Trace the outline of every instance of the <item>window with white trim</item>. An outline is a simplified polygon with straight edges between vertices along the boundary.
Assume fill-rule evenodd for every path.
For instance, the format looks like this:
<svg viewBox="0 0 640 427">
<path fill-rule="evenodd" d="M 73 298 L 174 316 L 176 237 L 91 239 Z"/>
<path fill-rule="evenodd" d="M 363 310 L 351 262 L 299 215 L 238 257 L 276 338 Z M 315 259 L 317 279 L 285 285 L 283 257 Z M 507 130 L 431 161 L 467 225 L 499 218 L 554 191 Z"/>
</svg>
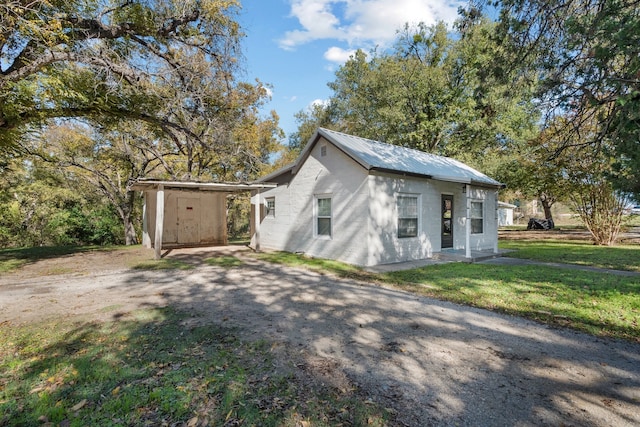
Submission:
<svg viewBox="0 0 640 427">
<path fill-rule="evenodd" d="M 397 199 L 398 225 L 397 223 L 398 231 L 398 238 L 416 237 L 418 233 L 418 196 L 398 196 Z"/>
<path fill-rule="evenodd" d="M 275 197 L 270 197 L 265 199 L 266 211 L 266 216 L 271 217 L 275 217 Z"/>
<path fill-rule="evenodd" d="M 316 199 L 316 210 L 315 208 L 316 216 L 316 235 L 321 236 L 332 237 L 332 212 L 331 197 L 323 196 L 317 196 Z"/>
<path fill-rule="evenodd" d="M 483 234 L 483 202 L 475 201 L 471 201 L 471 210 L 470 214 L 471 220 L 471 234 Z"/>
</svg>

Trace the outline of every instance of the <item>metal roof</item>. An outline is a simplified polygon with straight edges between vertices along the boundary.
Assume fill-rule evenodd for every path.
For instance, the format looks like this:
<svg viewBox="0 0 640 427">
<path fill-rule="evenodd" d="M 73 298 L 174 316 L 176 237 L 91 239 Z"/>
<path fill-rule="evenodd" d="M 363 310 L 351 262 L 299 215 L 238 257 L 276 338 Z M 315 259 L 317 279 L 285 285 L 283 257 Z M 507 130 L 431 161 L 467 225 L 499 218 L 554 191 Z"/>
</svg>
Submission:
<svg viewBox="0 0 640 427">
<path fill-rule="evenodd" d="M 292 172 L 296 173 L 309 153 L 321 136 L 365 168 L 369 170 L 418 176 L 444 181 L 494 187 L 504 187 L 504 185 L 471 167 L 452 158 L 431 154 L 421 151 L 354 136 L 331 130 L 319 128 L 304 149 L 294 164 Z M 291 168 L 290 165 L 279 172 L 283 172 Z M 274 173 L 268 176 L 273 177 Z"/>
<path fill-rule="evenodd" d="M 129 185 L 130 189 L 135 190 L 148 191 L 146 190 L 158 189 L 161 185 L 165 189 L 187 189 L 203 191 L 234 192 L 247 191 L 268 188 L 274 188 L 278 185 L 270 183 L 242 183 L 208 182 L 184 181 L 141 180 L 138 180 Z"/>
</svg>

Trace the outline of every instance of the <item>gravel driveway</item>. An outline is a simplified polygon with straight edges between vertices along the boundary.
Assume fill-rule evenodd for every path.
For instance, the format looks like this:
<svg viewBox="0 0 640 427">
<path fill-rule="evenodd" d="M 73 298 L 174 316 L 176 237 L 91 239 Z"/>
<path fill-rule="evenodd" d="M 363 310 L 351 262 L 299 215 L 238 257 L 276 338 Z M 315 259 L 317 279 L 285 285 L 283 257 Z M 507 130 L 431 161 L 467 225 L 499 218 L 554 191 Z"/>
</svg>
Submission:
<svg viewBox="0 0 640 427">
<path fill-rule="evenodd" d="M 601 339 L 565 330 L 554 329 L 521 319 L 416 296 L 409 293 L 333 277 L 309 271 L 260 262 L 239 252 L 245 263 L 239 267 L 225 268 L 202 265 L 187 271 L 142 271 L 118 270 L 79 276 L 54 276 L 18 280 L 9 276 L 0 278 L 0 322 L 19 323 L 60 315 L 80 315 L 109 320 L 135 308 L 171 305 L 194 312 L 203 320 L 239 327 L 246 339 L 268 339 L 285 354 L 306 359 L 326 367 L 319 375 L 338 386 L 356 387 L 375 402 L 397 411 L 397 425 L 422 426 L 640 426 L 640 344 Z M 212 252 L 191 249 L 173 252 L 171 257 L 208 257 Z"/>
</svg>

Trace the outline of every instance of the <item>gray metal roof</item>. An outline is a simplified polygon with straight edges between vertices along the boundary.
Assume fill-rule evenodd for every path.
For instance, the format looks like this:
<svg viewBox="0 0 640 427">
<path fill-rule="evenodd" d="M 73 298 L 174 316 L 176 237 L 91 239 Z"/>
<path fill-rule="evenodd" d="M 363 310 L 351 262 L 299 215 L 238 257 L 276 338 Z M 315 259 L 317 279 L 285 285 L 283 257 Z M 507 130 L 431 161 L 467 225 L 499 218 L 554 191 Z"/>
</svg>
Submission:
<svg viewBox="0 0 640 427">
<path fill-rule="evenodd" d="M 318 127 L 316 132 L 305 146 L 295 162 L 284 167 L 261 178 L 257 182 L 269 182 L 286 173 L 296 174 L 317 142 L 322 137 L 339 149 L 367 170 L 409 175 L 451 182 L 500 188 L 505 186 L 497 181 L 461 162 L 449 157 L 440 156 L 416 150 L 384 143 Z"/>
<path fill-rule="evenodd" d="M 368 170 L 379 170 L 398 173 L 403 173 L 428 177 L 439 180 L 453 182 L 502 187 L 501 183 L 457 160 L 399 146 L 392 145 L 322 128 L 319 128 L 316 134 L 323 137 L 340 149 Z M 318 140 L 315 136 L 305 149 L 309 148 Z"/>
</svg>

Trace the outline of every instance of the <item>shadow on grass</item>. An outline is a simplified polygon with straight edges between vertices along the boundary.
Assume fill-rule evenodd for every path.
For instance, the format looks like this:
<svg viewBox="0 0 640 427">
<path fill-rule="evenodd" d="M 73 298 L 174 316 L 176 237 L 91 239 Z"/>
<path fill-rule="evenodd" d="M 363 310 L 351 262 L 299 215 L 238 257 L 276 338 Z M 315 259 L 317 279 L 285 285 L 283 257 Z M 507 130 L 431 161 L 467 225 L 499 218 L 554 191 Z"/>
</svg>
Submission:
<svg viewBox="0 0 640 427">
<path fill-rule="evenodd" d="M 127 248 L 123 246 L 57 246 L 53 247 L 37 247 L 10 249 L 4 249 L 0 250 L 0 272 L 8 272 L 14 270 L 31 263 L 46 259 L 58 258 L 79 253 L 99 251 L 110 251 Z"/>
<path fill-rule="evenodd" d="M 0 425 L 22 426 L 55 425 L 227 425 L 297 425 L 304 418 L 304 397 L 318 402 L 331 396 L 331 390 L 306 390 L 298 385 L 290 372 L 277 370 L 270 345 L 266 341 L 240 342 L 233 329 L 202 323 L 198 318 L 166 308 L 143 310 L 127 314 L 112 322 L 64 324 L 48 323 L 26 328 L 6 329 L 7 341 L 0 341 L 0 385 Z M 377 410 L 373 409 L 354 422 L 361 424 Z M 342 408 L 351 404 L 347 398 L 336 405 Z"/>
</svg>

